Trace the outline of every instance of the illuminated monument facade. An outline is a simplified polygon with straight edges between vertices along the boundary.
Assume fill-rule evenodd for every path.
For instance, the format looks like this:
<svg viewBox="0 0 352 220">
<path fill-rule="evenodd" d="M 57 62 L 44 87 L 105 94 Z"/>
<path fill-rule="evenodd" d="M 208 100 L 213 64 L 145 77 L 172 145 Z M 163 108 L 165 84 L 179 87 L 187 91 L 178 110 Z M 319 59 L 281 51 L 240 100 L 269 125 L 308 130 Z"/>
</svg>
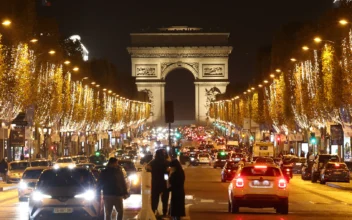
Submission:
<svg viewBox="0 0 352 220">
<path fill-rule="evenodd" d="M 147 92 L 152 103 L 152 114 L 148 122 L 157 125 L 164 125 L 165 79 L 168 74 L 174 70 L 180 68 L 186 69 L 194 76 L 195 82 L 195 118 L 198 124 L 205 124 L 209 121 L 208 113 L 209 107 L 211 100 L 215 99 L 215 94 L 224 93 L 228 84 L 228 57 L 232 50 L 232 47 L 228 45 L 229 33 L 214 30 L 208 31 L 198 28 L 183 26 L 174 26 L 167 28 L 161 28 L 154 30 L 148 30 L 130 34 L 131 40 L 131 45 L 128 50 L 132 60 L 132 76 L 136 78 L 136 82 L 138 90 Z M 179 88 L 182 89 L 182 84 Z"/>
</svg>

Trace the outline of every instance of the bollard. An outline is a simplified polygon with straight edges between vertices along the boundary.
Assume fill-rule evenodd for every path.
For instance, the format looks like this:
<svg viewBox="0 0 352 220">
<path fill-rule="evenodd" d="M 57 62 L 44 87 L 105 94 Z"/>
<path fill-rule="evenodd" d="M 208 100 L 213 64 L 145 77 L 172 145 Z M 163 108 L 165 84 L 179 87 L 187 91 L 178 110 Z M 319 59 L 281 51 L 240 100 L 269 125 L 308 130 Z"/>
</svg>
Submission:
<svg viewBox="0 0 352 220">
<path fill-rule="evenodd" d="M 156 220 L 156 218 L 152 210 L 151 205 L 151 173 L 146 171 L 145 168 L 143 168 L 141 176 L 142 186 L 142 205 L 141 209 L 138 214 L 137 219 L 142 220 Z"/>
</svg>

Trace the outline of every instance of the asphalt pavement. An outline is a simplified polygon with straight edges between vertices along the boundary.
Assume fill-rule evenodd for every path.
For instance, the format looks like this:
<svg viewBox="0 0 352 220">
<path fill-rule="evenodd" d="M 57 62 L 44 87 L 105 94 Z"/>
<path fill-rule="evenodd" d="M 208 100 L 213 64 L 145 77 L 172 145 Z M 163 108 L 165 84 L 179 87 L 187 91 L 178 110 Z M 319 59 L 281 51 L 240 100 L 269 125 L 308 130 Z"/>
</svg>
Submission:
<svg viewBox="0 0 352 220">
<path fill-rule="evenodd" d="M 188 167 L 185 168 L 186 178 L 186 203 L 190 213 L 190 219 L 195 220 L 244 220 L 265 219 L 276 220 L 326 219 L 333 220 L 352 219 L 352 191 L 333 188 L 328 186 L 301 180 L 298 174 L 290 181 L 289 186 L 290 195 L 289 200 L 289 215 L 276 214 L 274 209 L 260 209 L 240 208 L 240 214 L 231 214 L 227 212 L 228 203 L 227 190 L 229 182 L 223 184 L 220 180 L 220 175 L 221 169 L 216 169 L 206 166 Z M 28 219 L 28 206 L 27 202 L 19 202 L 17 196 L 17 190 L 9 190 L 0 193 L 0 220 L 17 220 Z M 125 209 L 125 215 L 124 220 L 135 219 L 141 206 L 141 199 L 140 195 L 132 195 L 129 199 L 124 201 Z"/>
</svg>

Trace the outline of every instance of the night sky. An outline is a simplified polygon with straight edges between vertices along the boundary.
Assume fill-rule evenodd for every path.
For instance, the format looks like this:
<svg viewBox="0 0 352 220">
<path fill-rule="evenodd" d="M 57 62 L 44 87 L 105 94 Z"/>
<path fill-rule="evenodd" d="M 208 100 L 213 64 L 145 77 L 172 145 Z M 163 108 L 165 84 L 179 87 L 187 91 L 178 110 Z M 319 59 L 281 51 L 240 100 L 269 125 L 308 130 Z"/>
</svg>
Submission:
<svg viewBox="0 0 352 220">
<path fill-rule="evenodd" d="M 219 27 L 224 28 L 230 32 L 230 45 L 234 47 L 229 62 L 229 75 L 231 83 L 250 83 L 255 73 L 255 67 L 256 53 L 259 48 L 270 45 L 273 35 L 281 26 L 290 22 L 317 20 L 323 13 L 331 8 L 333 0 L 247 0 L 187 1 L 179 0 L 175 1 L 167 0 L 162 1 L 142 0 L 138 1 L 134 0 L 52 0 L 52 5 L 49 9 L 58 20 L 61 32 L 65 35 L 77 34 L 82 37 L 82 41 L 89 50 L 91 58 L 106 58 L 116 65 L 119 73 L 127 76 L 131 74 L 130 58 L 126 49 L 129 44 L 129 32 L 148 27 L 165 27 L 173 25 L 182 25 L 204 27 Z M 167 77 L 166 97 L 170 100 L 175 100 L 176 119 L 194 119 L 194 88 L 189 80 L 193 80 L 191 74 L 184 71 L 179 73 L 176 72 Z M 176 107 L 180 104 L 176 100 L 183 100 L 185 105 L 190 107 L 188 111 L 182 111 Z M 181 83 L 184 79 L 188 80 L 188 85 L 182 93 L 179 92 Z"/>
</svg>

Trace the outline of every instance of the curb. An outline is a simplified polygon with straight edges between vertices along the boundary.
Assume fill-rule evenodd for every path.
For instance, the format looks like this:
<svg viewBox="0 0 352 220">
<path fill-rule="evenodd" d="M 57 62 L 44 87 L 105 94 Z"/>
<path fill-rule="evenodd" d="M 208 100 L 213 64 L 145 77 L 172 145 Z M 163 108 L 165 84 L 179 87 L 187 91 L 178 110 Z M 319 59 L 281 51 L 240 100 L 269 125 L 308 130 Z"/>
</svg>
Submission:
<svg viewBox="0 0 352 220">
<path fill-rule="evenodd" d="M 333 183 L 327 182 L 326 185 L 330 187 L 339 189 L 352 191 L 352 186 L 346 186 L 348 187 L 343 186 Z"/>
<path fill-rule="evenodd" d="M 10 186 L 0 187 L 0 192 L 5 191 L 14 190 L 12 189 L 16 189 L 19 187 L 16 185 L 12 186 Z"/>
</svg>

